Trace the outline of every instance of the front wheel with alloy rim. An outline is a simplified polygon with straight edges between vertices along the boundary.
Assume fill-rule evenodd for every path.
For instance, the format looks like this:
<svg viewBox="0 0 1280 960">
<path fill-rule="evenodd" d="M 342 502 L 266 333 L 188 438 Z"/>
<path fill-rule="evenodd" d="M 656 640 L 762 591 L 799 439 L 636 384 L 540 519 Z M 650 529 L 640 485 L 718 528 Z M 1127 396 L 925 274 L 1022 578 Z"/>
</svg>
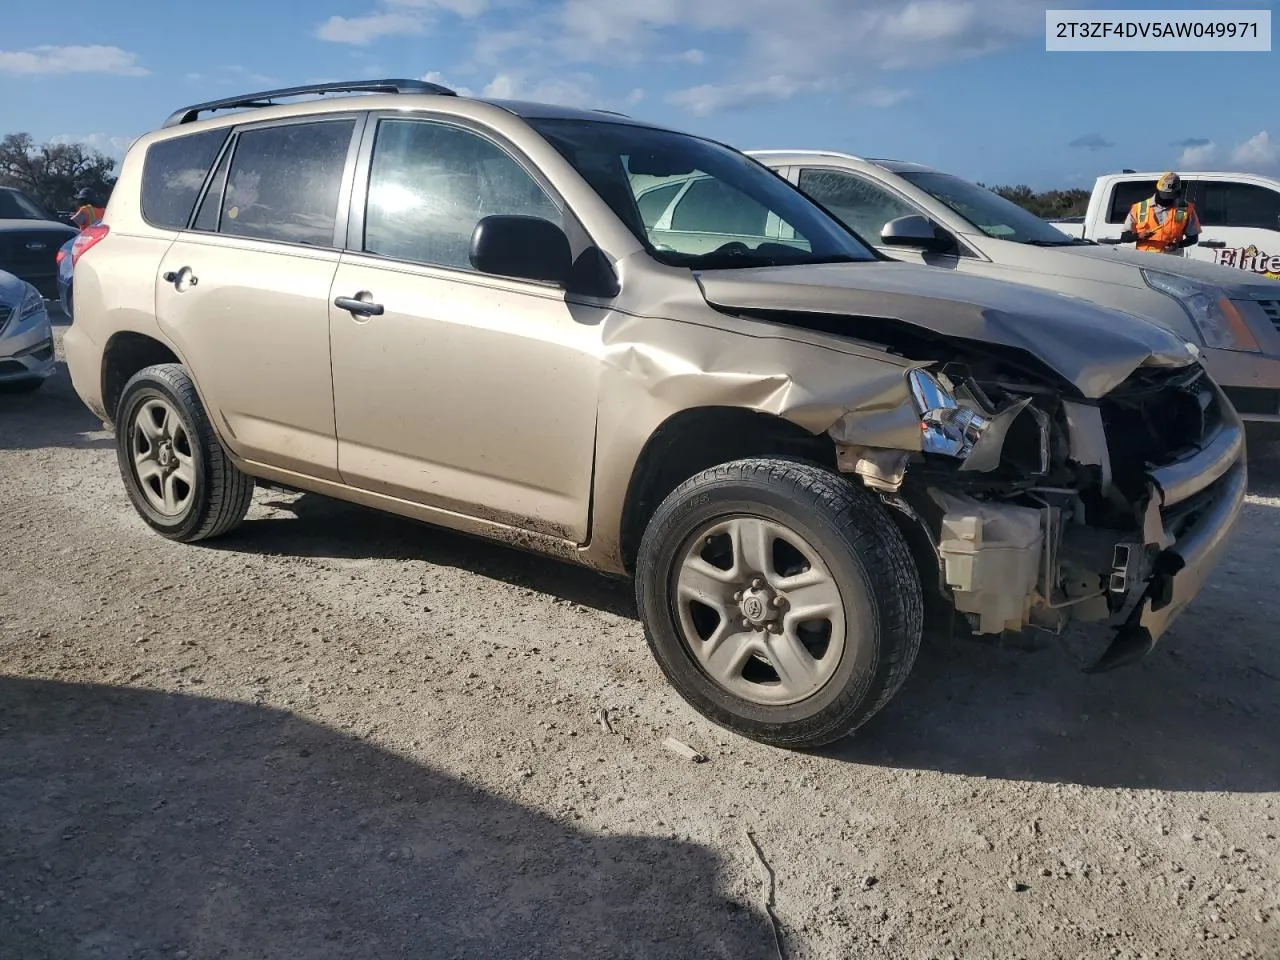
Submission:
<svg viewBox="0 0 1280 960">
<path fill-rule="evenodd" d="M 222 535 L 237 526 L 248 513 L 255 481 L 234 466 L 219 442 L 188 373 L 178 364 L 160 364 L 143 369 L 129 380 L 121 394 L 115 422 L 118 462 L 128 495 L 143 520 L 164 536 L 182 542 L 193 542 Z"/>
<path fill-rule="evenodd" d="M 877 498 L 838 475 L 815 465 L 779 459 L 749 459 L 724 464 L 698 474 L 673 491 L 657 509 L 642 538 L 636 565 L 637 602 L 650 648 L 669 681 L 694 708 L 714 722 L 758 741 L 795 749 L 814 748 L 846 736 L 875 714 L 901 686 L 916 659 L 922 633 L 923 601 L 918 571 L 903 537 Z"/>
</svg>

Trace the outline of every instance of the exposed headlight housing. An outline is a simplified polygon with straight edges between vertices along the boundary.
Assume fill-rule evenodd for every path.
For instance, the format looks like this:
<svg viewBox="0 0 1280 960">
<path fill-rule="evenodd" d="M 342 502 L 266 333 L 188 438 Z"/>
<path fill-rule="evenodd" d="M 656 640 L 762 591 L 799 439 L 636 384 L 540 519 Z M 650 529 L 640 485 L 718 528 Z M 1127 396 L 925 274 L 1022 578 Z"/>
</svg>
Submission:
<svg viewBox="0 0 1280 960">
<path fill-rule="evenodd" d="M 944 455 L 962 459 L 968 456 L 991 424 L 985 416 L 959 403 L 955 397 L 952 386 L 945 376 L 935 376 L 923 370 L 915 369 L 907 373 L 917 412 L 920 418 L 922 437 L 922 448 L 925 453 Z"/>
<path fill-rule="evenodd" d="M 1244 320 L 1224 290 L 1215 286 L 1172 274 L 1142 268 L 1141 273 L 1148 286 L 1177 300 L 1186 312 L 1207 346 L 1221 349 L 1245 352 L 1261 352 L 1261 348 Z"/>
</svg>

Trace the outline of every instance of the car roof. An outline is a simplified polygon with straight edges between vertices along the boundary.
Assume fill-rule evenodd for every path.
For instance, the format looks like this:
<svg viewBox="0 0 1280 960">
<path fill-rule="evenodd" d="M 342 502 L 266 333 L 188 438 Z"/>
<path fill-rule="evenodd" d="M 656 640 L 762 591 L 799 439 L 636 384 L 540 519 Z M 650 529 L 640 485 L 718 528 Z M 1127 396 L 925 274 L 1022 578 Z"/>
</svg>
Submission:
<svg viewBox="0 0 1280 960">
<path fill-rule="evenodd" d="M 611 122 L 660 129 L 670 129 L 662 126 L 633 118 L 618 112 L 609 110 L 580 108 L 530 101 L 488 98 L 461 98 L 489 104 L 527 120 L 584 120 L 600 122 Z"/>
<path fill-rule="evenodd" d="M 264 119 L 355 109 L 386 109 L 390 103 L 401 108 L 421 107 L 425 102 L 438 107 L 450 102 L 484 104 L 527 120 L 575 120 L 618 123 L 655 129 L 668 129 L 658 125 L 637 120 L 616 111 L 573 107 L 516 99 L 463 96 L 437 83 L 422 80 L 388 79 L 367 81 L 330 82 L 248 93 L 190 105 L 175 110 L 160 127 L 160 131 L 181 129 L 207 121 L 217 121 L 218 125 L 242 123 L 257 110 L 265 110 Z"/>
<path fill-rule="evenodd" d="M 921 164 L 889 159 L 863 157 L 839 151 L 815 149 L 767 149 L 765 150 L 747 150 L 747 154 L 764 162 L 782 165 L 790 165 L 821 158 L 876 166 L 894 173 L 919 172 L 937 172 L 935 169 Z"/>
</svg>

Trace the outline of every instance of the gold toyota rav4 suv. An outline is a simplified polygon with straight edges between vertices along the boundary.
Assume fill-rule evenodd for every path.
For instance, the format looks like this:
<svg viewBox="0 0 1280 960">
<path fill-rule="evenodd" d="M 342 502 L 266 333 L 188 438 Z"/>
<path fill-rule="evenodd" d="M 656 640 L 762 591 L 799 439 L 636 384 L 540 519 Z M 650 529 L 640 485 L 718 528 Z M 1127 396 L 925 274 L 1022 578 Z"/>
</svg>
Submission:
<svg viewBox="0 0 1280 960">
<path fill-rule="evenodd" d="M 256 478 L 379 508 L 632 578 L 650 647 L 670 682 L 702 714 L 751 738 L 795 748 L 819 745 L 852 731 L 888 701 L 910 672 L 926 621 L 986 634 L 1112 619 L 1118 630 L 1095 670 L 1143 656 L 1200 588 L 1236 523 L 1247 481 L 1239 418 L 1185 341 L 1144 319 L 1039 290 L 886 259 L 766 167 L 723 145 L 602 112 L 463 98 L 430 83 L 394 80 L 293 88 L 186 107 L 130 148 L 101 226 L 85 231 L 73 251 L 76 316 L 64 343 L 75 388 L 88 406 L 115 427 L 123 483 L 143 520 L 166 537 L 189 542 L 228 533 L 246 516 Z"/>
</svg>

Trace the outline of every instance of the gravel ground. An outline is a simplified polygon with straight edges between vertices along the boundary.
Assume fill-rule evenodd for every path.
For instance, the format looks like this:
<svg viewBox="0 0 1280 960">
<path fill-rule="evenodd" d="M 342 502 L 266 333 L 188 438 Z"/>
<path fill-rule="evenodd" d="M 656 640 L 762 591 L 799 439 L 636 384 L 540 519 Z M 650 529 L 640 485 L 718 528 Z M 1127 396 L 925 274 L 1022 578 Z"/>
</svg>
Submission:
<svg viewBox="0 0 1280 960">
<path fill-rule="evenodd" d="M 736 738 L 702 721 L 664 685 L 645 648 L 627 586 L 556 563 L 322 499 L 259 489 L 249 521 L 231 537 L 199 548 L 172 544 L 145 529 L 124 497 L 111 442 L 60 375 L 34 396 L 0 396 L 0 922 L 0 958 L 93 958 L 778 957 L 767 906 L 771 869 L 785 958 L 1280 957 L 1280 652 L 1273 558 L 1280 538 L 1280 461 L 1256 451 L 1247 521 L 1207 590 L 1144 664 L 1097 678 L 1079 672 L 1099 635 L 1013 646 L 930 641 L 901 695 L 854 739 L 814 756 L 783 753 Z M 695 765 L 661 748 L 674 735 L 710 759 Z"/>
</svg>

